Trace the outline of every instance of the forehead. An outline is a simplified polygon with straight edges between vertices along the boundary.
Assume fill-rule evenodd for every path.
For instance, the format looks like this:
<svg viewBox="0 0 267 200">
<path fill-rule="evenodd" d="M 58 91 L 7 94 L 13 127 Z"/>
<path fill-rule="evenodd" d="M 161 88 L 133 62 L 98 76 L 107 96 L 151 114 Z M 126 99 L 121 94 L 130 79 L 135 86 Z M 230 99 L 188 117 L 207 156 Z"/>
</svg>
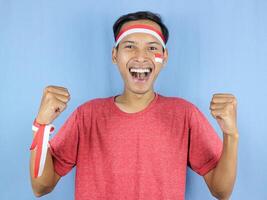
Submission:
<svg viewBox="0 0 267 200">
<path fill-rule="evenodd" d="M 156 29 L 157 30 L 161 32 L 162 32 L 161 29 L 161 28 L 157 23 L 150 20 L 134 20 L 136 21 L 131 21 L 127 22 L 124 24 L 122 26 L 120 30 L 121 30 L 130 26 L 140 24 L 145 25 L 149 25 Z"/>
<path fill-rule="evenodd" d="M 133 33 L 135 34 L 130 34 L 124 38 L 123 38 L 121 42 L 123 42 L 129 40 L 136 41 L 134 42 L 141 41 L 147 41 L 151 42 L 156 41 L 158 42 L 156 38 L 153 36 L 149 34 L 143 33 Z M 147 25 L 152 26 L 152 27 L 160 32 L 162 32 L 161 29 L 161 27 L 156 23 L 150 20 L 134 20 L 136 21 L 131 21 L 127 22 L 122 26 L 120 30 L 122 30 L 130 26 L 135 25 Z"/>
</svg>

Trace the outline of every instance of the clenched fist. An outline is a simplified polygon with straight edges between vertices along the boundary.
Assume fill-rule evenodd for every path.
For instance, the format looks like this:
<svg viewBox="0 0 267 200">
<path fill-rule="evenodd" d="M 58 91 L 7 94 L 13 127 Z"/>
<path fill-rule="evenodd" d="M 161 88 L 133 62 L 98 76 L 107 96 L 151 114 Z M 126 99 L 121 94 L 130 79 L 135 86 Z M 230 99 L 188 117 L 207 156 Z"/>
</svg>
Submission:
<svg viewBox="0 0 267 200">
<path fill-rule="evenodd" d="M 58 117 L 59 114 L 64 111 L 67 106 L 67 103 L 70 99 L 70 95 L 67 89 L 63 87 L 55 86 L 49 86 L 44 89 L 44 90 L 38 114 L 36 118 L 36 121 L 41 124 L 48 124 L 52 123 L 53 120 Z"/>
<path fill-rule="evenodd" d="M 224 134 L 233 135 L 238 135 L 237 122 L 237 101 L 235 97 L 231 94 L 214 94 L 212 100 L 210 104 L 210 110 L 212 115 L 217 121 Z"/>
</svg>

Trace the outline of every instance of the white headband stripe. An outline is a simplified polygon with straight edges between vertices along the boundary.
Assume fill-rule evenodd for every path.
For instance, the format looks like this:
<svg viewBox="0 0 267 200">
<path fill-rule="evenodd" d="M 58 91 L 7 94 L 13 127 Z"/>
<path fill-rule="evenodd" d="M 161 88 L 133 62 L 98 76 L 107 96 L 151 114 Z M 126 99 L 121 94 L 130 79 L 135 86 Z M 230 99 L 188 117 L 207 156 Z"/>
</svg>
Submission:
<svg viewBox="0 0 267 200">
<path fill-rule="evenodd" d="M 134 29 L 130 29 L 126 31 L 122 34 L 120 36 L 117 40 L 115 44 L 115 48 L 119 44 L 121 40 L 130 34 L 137 33 L 146 33 L 151 35 L 158 39 L 159 41 L 162 45 L 165 50 L 166 46 L 164 42 L 160 36 L 159 34 L 152 30 L 143 28 L 132 28 Z"/>
</svg>

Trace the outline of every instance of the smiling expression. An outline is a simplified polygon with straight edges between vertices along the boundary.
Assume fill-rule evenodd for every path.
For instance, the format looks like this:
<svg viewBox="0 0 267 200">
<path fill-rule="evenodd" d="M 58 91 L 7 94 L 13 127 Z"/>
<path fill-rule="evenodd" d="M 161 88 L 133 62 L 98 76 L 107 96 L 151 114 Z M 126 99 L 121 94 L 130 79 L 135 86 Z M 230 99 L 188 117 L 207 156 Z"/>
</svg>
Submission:
<svg viewBox="0 0 267 200">
<path fill-rule="evenodd" d="M 134 93 L 139 94 L 143 94 L 154 88 L 153 85 L 163 65 L 162 63 L 156 62 L 155 58 L 155 54 L 161 54 L 165 64 L 168 56 L 167 53 L 167 49 L 163 50 L 162 46 L 158 39 L 151 35 L 146 33 L 133 33 L 128 35 L 121 40 L 117 49 L 113 47 L 112 56 L 112 60 L 114 64 L 117 64 L 121 75 L 124 81 L 125 89 L 129 90 Z M 137 20 L 135 21 L 131 21 L 124 24 L 120 29 L 126 28 L 133 25 L 140 24 L 149 25 L 161 32 L 160 26 L 156 23 L 152 21 L 148 20 Z"/>
</svg>

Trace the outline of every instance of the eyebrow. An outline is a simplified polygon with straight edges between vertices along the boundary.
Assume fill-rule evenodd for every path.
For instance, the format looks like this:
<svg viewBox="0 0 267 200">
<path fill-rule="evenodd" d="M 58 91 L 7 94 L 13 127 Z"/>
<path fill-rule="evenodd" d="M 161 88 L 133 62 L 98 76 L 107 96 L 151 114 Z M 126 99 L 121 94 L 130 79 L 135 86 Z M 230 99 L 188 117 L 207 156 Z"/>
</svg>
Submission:
<svg viewBox="0 0 267 200">
<path fill-rule="evenodd" d="M 148 42 L 147 44 L 156 44 L 161 46 L 162 45 L 158 42 L 154 42 L 156 41 L 152 42 Z"/>
<path fill-rule="evenodd" d="M 127 41 L 122 42 L 122 44 L 126 43 L 130 43 L 134 44 L 136 42 L 132 41 L 127 40 Z"/>
<path fill-rule="evenodd" d="M 146 44 L 153 44 L 160 45 L 160 46 L 162 45 L 158 42 L 154 41 L 153 42 L 149 42 Z M 123 42 L 122 43 L 122 44 L 127 43 L 131 43 L 132 44 L 136 43 L 136 42 L 128 40 Z"/>
</svg>

